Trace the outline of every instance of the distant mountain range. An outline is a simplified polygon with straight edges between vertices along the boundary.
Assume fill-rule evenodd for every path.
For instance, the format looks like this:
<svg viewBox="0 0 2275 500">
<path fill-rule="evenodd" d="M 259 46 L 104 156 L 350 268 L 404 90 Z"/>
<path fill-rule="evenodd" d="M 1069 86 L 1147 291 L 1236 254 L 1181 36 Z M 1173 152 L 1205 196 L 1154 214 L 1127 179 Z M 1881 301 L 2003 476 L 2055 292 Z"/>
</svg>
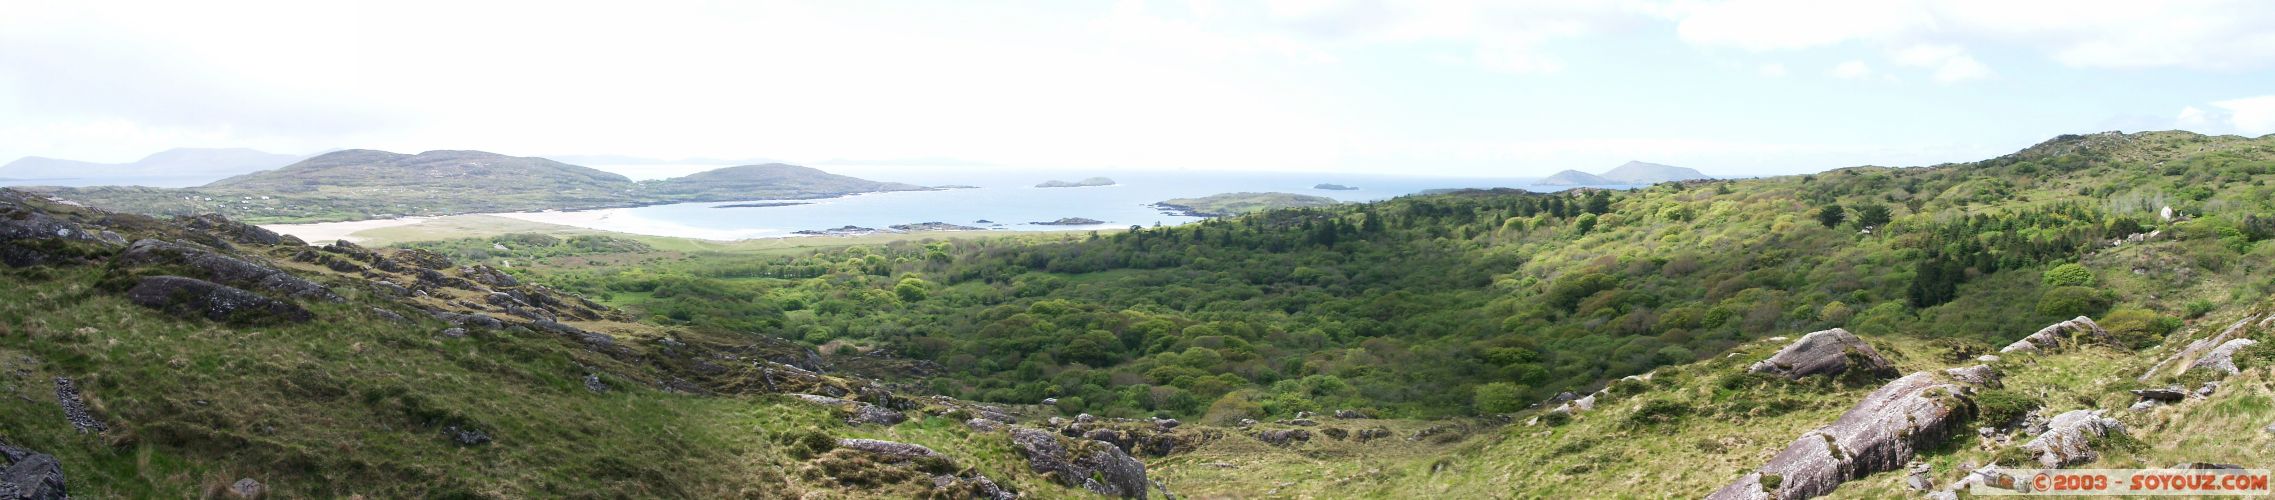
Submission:
<svg viewBox="0 0 2275 500">
<path fill-rule="evenodd" d="M 111 186 L 49 189 L 55 195 L 97 206 L 152 215 L 179 215 L 217 212 L 234 218 L 259 222 L 305 222 L 472 213 L 605 208 L 688 202 L 821 198 L 868 192 L 923 190 L 932 188 L 837 175 L 806 167 L 776 163 L 721 168 L 678 178 L 637 182 L 616 174 L 544 158 L 518 157 L 478 151 L 431 151 L 413 155 L 371 150 L 343 150 L 320 155 L 280 168 L 229 177 L 199 187 L 179 189 Z"/>
<path fill-rule="evenodd" d="M 208 176 L 217 179 L 285 166 L 303 158 L 297 155 L 277 154 L 242 148 L 177 148 L 156 153 L 131 163 L 103 163 L 32 156 L 19 159 L 0 167 L 0 178 L 28 180 L 101 179 L 174 178 Z"/>
<path fill-rule="evenodd" d="M 1592 174 L 1575 170 L 1565 170 L 1538 181 L 1538 185 L 1566 186 L 1635 185 L 1675 181 L 1712 178 L 1694 169 L 1637 161 L 1631 161 L 1600 174 Z"/>
<path fill-rule="evenodd" d="M 561 162 L 579 165 L 748 165 L 776 163 L 784 163 L 780 160 L 763 158 L 725 159 L 720 158 L 700 157 L 673 159 L 665 159 L 620 155 L 555 155 L 546 157 Z"/>
</svg>

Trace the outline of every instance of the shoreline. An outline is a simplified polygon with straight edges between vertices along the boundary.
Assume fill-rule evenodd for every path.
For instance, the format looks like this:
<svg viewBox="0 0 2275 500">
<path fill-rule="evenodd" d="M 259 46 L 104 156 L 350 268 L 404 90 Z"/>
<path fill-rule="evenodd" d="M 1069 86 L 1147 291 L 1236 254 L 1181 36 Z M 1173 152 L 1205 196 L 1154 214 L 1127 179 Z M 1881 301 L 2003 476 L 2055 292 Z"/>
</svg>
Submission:
<svg viewBox="0 0 2275 500">
<path fill-rule="evenodd" d="M 421 224 L 439 218 L 435 217 L 420 216 L 385 219 L 370 219 L 351 221 L 327 222 L 300 224 L 262 224 L 257 227 L 298 238 L 312 245 L 317 245 L 343 240 L 353 243 L 361 243 L 369 237 L 354 236 L 363 231 Z"/>
</svg>

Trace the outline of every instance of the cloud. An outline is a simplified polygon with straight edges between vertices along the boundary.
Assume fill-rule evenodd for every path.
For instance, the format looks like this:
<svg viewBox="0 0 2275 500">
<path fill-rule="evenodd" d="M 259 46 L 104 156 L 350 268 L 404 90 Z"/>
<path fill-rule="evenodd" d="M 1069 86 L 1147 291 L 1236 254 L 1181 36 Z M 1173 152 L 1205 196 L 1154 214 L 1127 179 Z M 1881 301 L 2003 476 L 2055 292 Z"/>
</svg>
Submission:
<svg viewBox="0 0 2275 500">
<path fill-rule="evenodd" d="M 1984 78 L 1991 74 L 1989 69 L 1971 56 L 1965 48 L 1950 44 L 1919 44 L 1894 51 L 1892 59 L 1899 65 L 1932 69 L 1932 79 L 1939 83 L 1953 83 Z"/>
<path fill-rule="evenodd" d="M 2275 95 L 2268 95 L 2213 102 L 2212 105 L 2224 111 L 2228 124 L 2234 131 L 2247 135 L 2256 136 L 2275 133 Z M 2182 118 L 2187 118 L 2185 109 Z"/>
<path fill-rule="evenodd" d="M 2188 130 L 2202 130 L 2211 125 L 2211 121 L 2204 110 L 2193 106 L 2184 106 L 2174 121 L 2177 128 Z"/>
<path fill-rule="evenodd" d="M 2184 0 L 2161 2 L 2122 0 L 1866 0 L 1834 2 L 1799 0 L 1739 0 L 1717 1 L 1677 0 L 1657 12 L 1677 22 L 1677 34 L 1687 42 L 1708 46 L 1731 47 L 1752 51 L 1793 50 L 1856 43 L 1898 47 L 1919 43 L 1964 41 L 2018 45 L 2036 50 L 2065 65 L 2084 68 L 2136 68 L 2245 69 L 2275 66 L 2275 29 L 2275 10 L 2255 0 Z M 1971 72 L 1963 62 L 1946 73 L 1938 68 L 1938 78 L 1970 78 Z"/>
<path fill-rule="evenodd" d="M 1757 71 L 1762 76 L 1773 78 L 1781 78 L 1788 75 L 1788 70 L 1783 64 L 1777 63 L 1768 63 L 1760 66 Z"/>
<path fill-rule="evenodd" d="M 1827 73 L 1836 78 L 1855 80 L 1869 78 L 1875 74 L 1874 70 L 1866 63 L 1860 60 L 1851 60 L 1836 64 Z"/>
</svg>

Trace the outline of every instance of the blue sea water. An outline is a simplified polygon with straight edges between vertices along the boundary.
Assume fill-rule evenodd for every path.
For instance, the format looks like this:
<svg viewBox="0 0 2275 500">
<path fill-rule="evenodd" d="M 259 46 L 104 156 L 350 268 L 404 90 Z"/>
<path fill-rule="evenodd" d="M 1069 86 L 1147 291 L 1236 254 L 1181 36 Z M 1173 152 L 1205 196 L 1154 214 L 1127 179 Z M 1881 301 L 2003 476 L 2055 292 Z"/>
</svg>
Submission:
<svg viewBox="0 0 2275 500">
<path fill-rule="evenodd" d="M 1167 214 L 1147 205 L 1164 200 L 1233 192 L 1279 192 L 1317 195 L 1350 202 L 1381 200 L 1431 189 L 1510 187 L 1545 192 L 1570 188 L 1531 185 L 1529 178 L 1436 177 L 1277 172 L 1148 171 L 1006 171 L 967 167 L 943 168 L 829 166 L 828 171 L 871 179 L 932 186 L 967 185 L 975 188 L 932 191 L 876 193 L 817 200 L 751 200 L 735 202 L 691 203 L 589 211 L 575 214 L 512 214 L 518 218 L 627 233 L 725 240 L 794 236 L 797 231 L 830 229 L 848 226 L 883 229 L 893 225 L 938 222 L 1005 231 L 1083 230 L 1183 224 L 1201 219 Z M 1094 176 L 1110 177 L 1118 182 L 1110 187 L 1038 188 L 1033 185 L 1049 180 L 1077 180 Z M 1104 224 L 1076 226 L 1031 224 L 1075 217 L 1099 220 Z M 725 205 L 770 201 L 804 203 L 786 206 L 721 208 Z M 1321 182 L 1360 188 L 1355 190 L 1314 190 Z"/>
</svg>

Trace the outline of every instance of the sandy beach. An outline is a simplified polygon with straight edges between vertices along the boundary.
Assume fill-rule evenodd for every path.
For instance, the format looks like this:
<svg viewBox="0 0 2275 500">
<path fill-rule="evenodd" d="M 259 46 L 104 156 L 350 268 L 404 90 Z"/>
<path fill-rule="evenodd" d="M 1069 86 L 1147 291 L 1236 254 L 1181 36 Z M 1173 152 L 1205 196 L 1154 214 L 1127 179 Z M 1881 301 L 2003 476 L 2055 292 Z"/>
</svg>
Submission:
<svg viewBox="0 0 2275 500">
<path fill-rule="evenodd" d="M 264 225 L 259 227 L 280 233 L 297 237 L 313 245 L 327 244 L 339 240 L 361 243 L 366 240 L 353 234 L 368 230 L 418 224 L 434 219 L 430 217 L 407 217 L 405 218 L 302 224 L 286 224 Z"/>
</svg>

